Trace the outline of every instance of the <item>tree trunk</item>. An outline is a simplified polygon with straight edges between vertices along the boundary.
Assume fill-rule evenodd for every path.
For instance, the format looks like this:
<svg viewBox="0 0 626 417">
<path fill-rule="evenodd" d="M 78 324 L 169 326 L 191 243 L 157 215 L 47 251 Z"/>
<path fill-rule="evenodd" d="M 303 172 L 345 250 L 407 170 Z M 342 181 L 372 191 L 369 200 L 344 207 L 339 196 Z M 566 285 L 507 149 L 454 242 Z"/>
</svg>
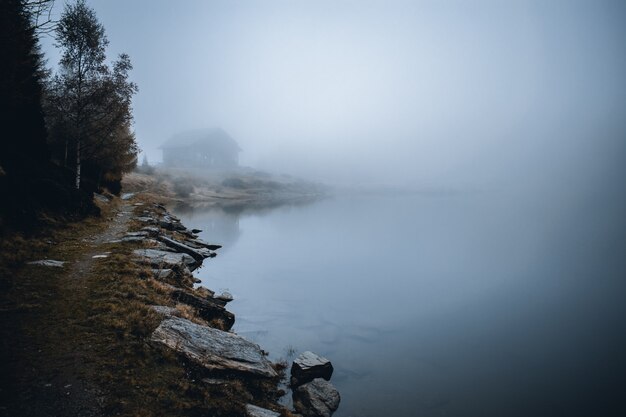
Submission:
<svg viewBox="0 0 626 417">
<path fill-rule="evenodd" d="M 80 189 L 81 173 L 81 167 L 80 146 L 80 141 L 77 142 L 76 159 L 76 181 L 75 185 L 77 190 Z"/>
</svg>

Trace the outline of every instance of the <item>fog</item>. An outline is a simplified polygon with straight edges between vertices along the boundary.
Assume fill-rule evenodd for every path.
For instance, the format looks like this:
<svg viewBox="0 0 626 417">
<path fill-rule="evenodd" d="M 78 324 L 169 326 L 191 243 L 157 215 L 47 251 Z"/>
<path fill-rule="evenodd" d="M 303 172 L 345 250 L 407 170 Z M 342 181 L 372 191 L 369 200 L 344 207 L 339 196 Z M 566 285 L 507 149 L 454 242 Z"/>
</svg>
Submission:
<svg viewBox="0 0 626 417">
<path fill-rule="evenodd" d="M 621 1 L 308 1 L 192 1 L 187 2 L 90 0 L 108 33 L 110 58 L 121 52 L 129 53 L 135 67 L 132 76 L 141 89 L 134 102 L 137 141 L 152 163 L 161 159 L 160 145 L 171 135 L 189 129 L 217 126 L 224 128 L 241 144 L 241 164 L 336 184 L 382 184 L 485 188 L 577 185 L 576 191 L 621 177 L 625 148 L 626 116 L 626 51 L 624 47 L 626 8 Z M 43 40 L 50 66 L 58 60 L 50 39 Z"/>
<path fill-rule="evenodd" d="M 235 301 L 229 306 L 238 318 L 234 330 L 268 347 L 274 360 L 284 351 L 314 350 L 332 358 L 343 403 L 336 417 L 357 416 L 624 415 L 624 312 L 626 231 L 626 1 L 498 1 L 276 1 L 272 0 L 154 1 L 89 0 L 108 33 L 110 58 L 127 51 L 135 65 L 131 76 L 141 89 L 134 100 L 136 141 L 151 163 L 161 162 L 160 144 L 182 131 L 220 126 L 239 142 L 241 165 L 339 186 L 335 190 L 389 188 L 430 192 L 408 193 L 342 193 L 311 203 L 242 207 L 234 205 L 177 208 L 185 226 L 202 230 L 201 238 L 225 246 L 196 276 L 208 288 L 232 291 Z M 48 37 L 42 42 L 51 67 L 59 58 Z M 237 188 L 230 177 L 219 188 Z"/>
</svg>

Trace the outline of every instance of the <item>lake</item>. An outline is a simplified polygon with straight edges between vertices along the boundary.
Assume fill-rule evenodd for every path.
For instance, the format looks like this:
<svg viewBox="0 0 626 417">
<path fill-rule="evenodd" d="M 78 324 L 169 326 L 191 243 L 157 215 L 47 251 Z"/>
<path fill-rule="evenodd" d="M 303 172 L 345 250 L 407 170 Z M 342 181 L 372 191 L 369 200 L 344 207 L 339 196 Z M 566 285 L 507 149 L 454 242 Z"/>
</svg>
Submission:
<svg viewBox="0 0 626 417">
<path fill-rule="evenodd" d="M 306 349 L 331 359 L 335 369 L 332 380 L 343 398 L 336 416 L 517 416 L 626 415 L 621 396 L 625 389 L 626 305 L 626 236 L 622 211 L 601 202 L 579 202 L 566 207 L 539 199 L 529 202 L 505 192 L 444 192 L 430 193 L 337 196 L 305 205 L 289 205 L 267 210 L 189 210 L 178 213 L 187 227 L 203 229 L 202 239 L 225 246 L 197 272 L 204 285 L 216 291 L 227 290 L 236 298 L 228 307 L 237 316 L 234 331 L 260 344 L 275 359 L 291 359 Z"/>
</svg>

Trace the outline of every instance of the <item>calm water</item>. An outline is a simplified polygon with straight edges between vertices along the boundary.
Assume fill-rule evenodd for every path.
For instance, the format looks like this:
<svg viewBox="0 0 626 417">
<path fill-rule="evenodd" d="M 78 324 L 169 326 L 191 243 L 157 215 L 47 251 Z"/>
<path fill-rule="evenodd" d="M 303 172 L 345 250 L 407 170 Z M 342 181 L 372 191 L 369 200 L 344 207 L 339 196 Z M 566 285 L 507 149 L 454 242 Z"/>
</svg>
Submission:
<svg viewBox="0 0 626 417">
<path fill-rule="evenodd" d="M 270 350 L 272 357 L 292 359 L 292 351 L 312 350 L 331 359 L 336 369 L 332 379 L 343 397 L 337 416 L 527 416 L 626 415 L 621 393 L 626 395 L 626 240 L 622 207 L 581 201 L 558 209 L 547 202 L 518 203 L 505 193 L 459 194 L 339 197 L 301 206 L 287 206 L 259 212 L 249 211 L 197 210 L 180 214 L 187 226 L 203 229 L 202 238 L 224 245 L 217 258 L 206 262 L 198 274 L 208 288 L 230 291 L 236 299 L 228 307 L 238 318 L 234 330 Z"/>
</svg>

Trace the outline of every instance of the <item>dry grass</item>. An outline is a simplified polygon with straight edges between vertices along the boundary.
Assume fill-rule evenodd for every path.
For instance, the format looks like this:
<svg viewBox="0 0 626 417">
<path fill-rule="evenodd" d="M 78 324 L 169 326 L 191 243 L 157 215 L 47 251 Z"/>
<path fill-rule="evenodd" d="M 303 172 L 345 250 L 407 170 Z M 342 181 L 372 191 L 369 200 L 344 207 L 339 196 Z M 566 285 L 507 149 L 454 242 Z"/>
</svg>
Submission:
<svg viewBox="0 0 626 417">
<path fill-rule="evenodd" d="M 119 200 L 102 207 L 103 216 L 75 223 L 52 225 L 37 236 L 14 235 L 0 242 L 0 266 L 2 289 L 0 296 L 0 323 L 4 334 L 11 334 L 0 342 L 0 356 L 14 360 L 2 375 L 1 393 L 12 397 L 6 409 L 10 416 L 12 409 L 30 409 L 24 415 L 50 415 L 48 398 L 37 392 L 50 381 L 61 376 L 84 382 L 74 384 L 94 393 L 77 402 L 98 402 L 103 415 L 140 416 L 241 416 L 246 402 L 277 409 L 286 417 L 290 414 L 274 405 L 282 393 L 277 387 L 279 379 L 262 379 L 245 377 L 239 374 L 221 373 L 218 377 L 228 379 L 228 384 L 216 386 L 203 384 L 201 379 L 212 375 L 181 358 L 171 351 L 150 344 L 149 337 L 162 318 L 150 306 L 163 305 L 176 307 L 176 314 L 198 323 L 206 324 L 189 305 L 174 304 L 170 296 L 171 289 L 165 284 L 153 279 L 150 267 L 139 265 L 131 254 L 136 245 L 125 243 L 113 243 L 98 246 L 98 252 L 111 251 L 110 257 L 93 261 L 88 271 L 74 270 L 81 267 L 88 249 L 85 242 L 105 229 L 113 218 Z M 77 267 L 46 268 L 23 265 L 26 261 L 43 258 L 66 260 Z M 145 205 L 134 209 L 140 213 L 153 201 L 150 196 L 140 196 Z M 55 415 L 80 415 L 81 411 L 63 409 L 65 413 Z M 145 224 L 131 224 L 137 230 Z M 189 286 L 190 282 L 174 283 Z M 277 365 L 278 370 L 283 373 L 282 365 Z"/>
</svg>

